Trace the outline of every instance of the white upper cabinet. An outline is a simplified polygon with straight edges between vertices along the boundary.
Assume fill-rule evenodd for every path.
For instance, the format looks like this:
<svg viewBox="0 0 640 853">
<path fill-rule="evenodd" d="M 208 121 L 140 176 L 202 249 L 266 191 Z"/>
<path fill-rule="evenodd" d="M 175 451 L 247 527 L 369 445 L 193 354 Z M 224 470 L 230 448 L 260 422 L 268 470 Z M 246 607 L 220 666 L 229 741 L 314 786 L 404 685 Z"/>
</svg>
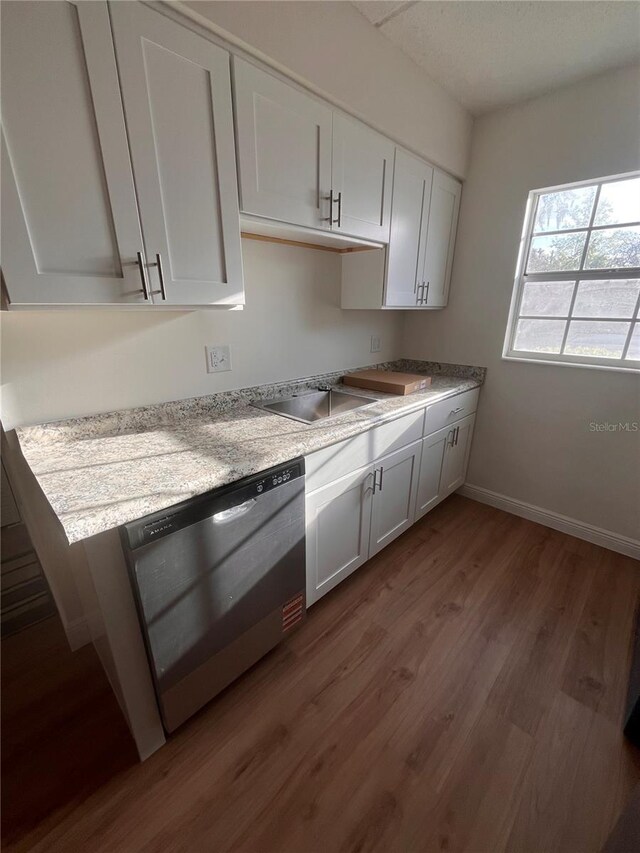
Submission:
<svg viewBox="0 0 640 853">
<path fill-rule="evenodd" d="M 73 4 L 59 0 L 47 2 L 6 2 L 2 4 L 2 252 L 3 274 L 11 304 L 141 303 L 145 302 L 136 253 L 144 251 L 136 203 L 107 7 L 103 2 Z"/>
<path fill-rule="evenodd" d="M 77 2 L 70 0 L 6 0 L 2 4 L 2 273 L 11 306 L 104 305 L 236 306 L 244 303 L 239 211 L 254 218 L 254 230 L 284 229 L 317 233 L 316 241 L 334 245 L 367 243 L 377 255 L 343 260 L 343 308 L 442 308 L 447 302 L 461 185 L 442 172 L 397 149 L 390 140 L 315 97 L 240 58 L 233 57 L 233 100 L 230 53 L 143 2 Z"/>
<path fill-rule="evenodd" d="M 113 3 L 109 11 L 105 2 L 6 2 L 2 8 L 2 85 L 3 107 L 2 172 L 2 237 L 3 273 L 11 305 L 113 304 L 234 305 L 244 302 L 230 80 L 229 53 L 140 3 Z"/>
<path fill-rule="evenodd" d="M 234 56 L 234 90 L 241 208 L 243 212 L 316 229 L 329 227 L 331 178 L 332 110 L 325 104 Z"/>
<path fill-rule="evenodd" d="M 362 309 L 388 308 L 423 309 L 444 308 L 447 303 L 461 193 L 460 182 L 400 149 L 396 149 L 391 207 L 391 224 L 385 260 L 381 250 L 359 253 L 359 257 L 342 257 L 342 307 Z"/>
<path fill-rule="evenodd" d="M 392 142 L 355 120 L 334 112 L 333 121 L 332 181 L 332 229 L 364 239 L 381 242 L 388 242 L 391 210 L 391 191 L 393 175 L 394 146 Z"/>
<path fill-rule="evenodd" d="M 389 235 L 394 144 L 360 122 L 335 112 L 323 102 L 234 56 L 234 92 L 241 208 L 242 212 L 308 228 L 327 230 L 365 240 L 387 242 Z"/>
<path fill-rule="evenodd" d="M 425 285 L 423 297 L 423 305 L 428 308 L 443 307 L 447 304 L 461 194 L 461 184 L 436 168 L 433 177 L 423 278 Z"/>
<path fill-rule="evenodd" d="M 229 61 L 229 53 L 138 2 L 111 3 L 114 36 L 149 270 L 149 281 L 156 302 L 179 305 L 241 304 L 244 300 Z"/>
<path fill-rule="evenodd" d="M 395 158 L 391 218 L 391 227 L 387 257 L 384 302 L 385 306 L 416 306 L 422 295 L 423 276 L 433 172 L 434 168 L 397 148 Z"/>
</svg>

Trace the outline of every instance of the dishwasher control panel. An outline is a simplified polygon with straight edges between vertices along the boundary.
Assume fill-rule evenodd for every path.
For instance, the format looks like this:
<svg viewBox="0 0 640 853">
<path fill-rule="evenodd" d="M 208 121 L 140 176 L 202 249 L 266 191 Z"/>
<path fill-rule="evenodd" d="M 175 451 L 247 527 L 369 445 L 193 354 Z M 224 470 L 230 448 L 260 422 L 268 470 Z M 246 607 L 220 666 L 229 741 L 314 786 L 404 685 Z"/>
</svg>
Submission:
<svg viewBox="0 0 640 853">
<path fill-rule="evenodd" d="M 257 482 L 255 486 L 256 496 L 275 488 L 301 475 L 300 464 L 294 464 L 287 468 L 280 469 L 272 474 Z"/>
</svg>

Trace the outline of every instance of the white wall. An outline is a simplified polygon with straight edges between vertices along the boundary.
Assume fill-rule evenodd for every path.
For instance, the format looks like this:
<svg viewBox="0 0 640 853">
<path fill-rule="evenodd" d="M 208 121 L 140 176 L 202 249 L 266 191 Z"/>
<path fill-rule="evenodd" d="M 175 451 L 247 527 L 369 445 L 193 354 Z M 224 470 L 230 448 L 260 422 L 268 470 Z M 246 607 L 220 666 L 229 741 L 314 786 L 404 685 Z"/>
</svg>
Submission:
<svg viewBox="0 0 640 853">
<path fill-rule="evenodd" d="M 481 398 L 467 482 L 625 536 L 640 538 L 640 433 L 590 432 L 590 422 L 640 421 L 640 384 L 636 375 L 589 369 L 506 362 L 501 357 L 526 200 L 531 189 L 626 172 L 640 168 L 640 70 L 636 68 L 608 74 L 476 120 L 468 179 L 464 187 L 449 306 L 444 312 L 428 315 L 409 314 L 406 319 L 403 351 L 407 357 L 422 357 L 488 366 L 487 380 Z"/>
<path fill-rule="evenodd" d="M 411 60 L 390 42 L 348 2 L 311 2 L 296 0 L 285 2 L 268 2 L 256 0 L 208 2 L 197 0 L 183 5 L 261 52 L 348 110 L 443 168 L 461 177 L 466 173 L 472 123 L 470 114 Z"/>
<path fill-rule="evenodd" d="M 247 303 L 244 311 L 145 312 L 78 310 L 7 312 L 2 316 L 2 421 L 6 429 L 23 424 L 106 411 L 193 396 L 379 362 L 400 356 L 401 314 L 340 310 L 340 254 L 242 239 Z M 206 374 L 204 344 L 231 344 L 233 371 L 226 373 Z M 370 354 L 370 335 L 379 334 L 383 340 L 381 353 Z"/>
</svg>

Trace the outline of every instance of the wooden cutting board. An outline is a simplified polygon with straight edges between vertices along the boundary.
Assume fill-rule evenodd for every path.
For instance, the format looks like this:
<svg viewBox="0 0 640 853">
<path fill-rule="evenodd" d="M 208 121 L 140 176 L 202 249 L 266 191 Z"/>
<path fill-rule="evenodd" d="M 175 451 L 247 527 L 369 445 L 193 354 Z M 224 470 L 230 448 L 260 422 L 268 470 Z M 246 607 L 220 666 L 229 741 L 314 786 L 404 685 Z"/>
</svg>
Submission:
<svg viewBox="0 0 640 853">
<path fill-rule="evenodd" d="M 348 374 L 343 377 L 343 384 L 400 395 L 405 395 L 428 388 L 431 384 L 431 377 L 422 375 L 399 372 L 371 369 Z"/>
</svg>

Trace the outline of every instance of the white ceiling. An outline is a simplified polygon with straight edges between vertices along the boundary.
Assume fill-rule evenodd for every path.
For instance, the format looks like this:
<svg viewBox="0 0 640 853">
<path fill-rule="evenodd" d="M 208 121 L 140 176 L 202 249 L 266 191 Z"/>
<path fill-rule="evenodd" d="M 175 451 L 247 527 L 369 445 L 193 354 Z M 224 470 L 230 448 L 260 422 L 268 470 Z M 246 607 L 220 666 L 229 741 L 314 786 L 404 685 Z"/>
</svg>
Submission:
<svg viewBox="0 0 640 853">
<path fill-rule="evenodd" d="M 640 61 L 640 3 L 635 0 L 553 0 L 530 2 L 515 0 L 467 0 L 400 2 L 365 1 L 352 4 L 392 42 L 410 57 L 475 115 L 537 95 L 588 76 Z"/>
</svg>

